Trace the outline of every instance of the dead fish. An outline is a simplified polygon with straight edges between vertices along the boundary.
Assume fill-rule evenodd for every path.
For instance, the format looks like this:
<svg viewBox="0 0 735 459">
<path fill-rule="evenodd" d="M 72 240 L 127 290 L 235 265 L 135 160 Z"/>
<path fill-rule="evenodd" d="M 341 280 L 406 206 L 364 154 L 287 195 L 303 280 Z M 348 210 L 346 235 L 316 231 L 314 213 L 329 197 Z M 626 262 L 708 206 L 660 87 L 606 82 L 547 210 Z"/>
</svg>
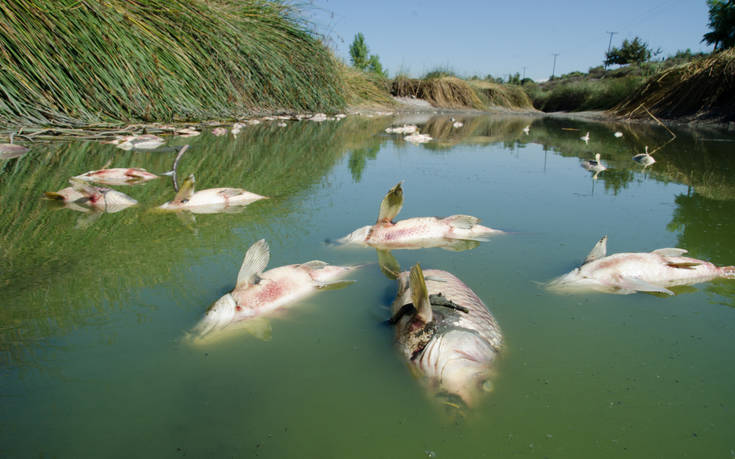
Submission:
<svg viewBox="0 0 735 459">
<path fill-rule="evenodd" d="M 418 144 L 430 142 L 433 138 L 427 134 L 422 134 L 418 132 L 414 133 L 406 136 L 405 135 L 404 140 L 411 143 Z"/>
<path fill-rule="evenodd" d="M 231 327 L 238 322 L 263 316 L 293 303 L 321 290 L 340 288 L 350 284 L 354 281 L 336 280 L 360 266 L 335 266 L 316 259 L 305 263 L 282 266 L 265 271 L 270 257 L 269 246 L 263 238 L 252 245 L 247 251 L 238 275 L 235 288 L 215 302 L 207 311 L 205 315 L 190 333 L 190 337 L 196 340 Z"/>
<path fill-rule="evenodd" d="M 195 213 L 217 213 L 232 208 L 245 206 L 253 202 L 268 198 L 239 188 L 215 188 L 203 190 L 195 192 L 195 179 L 193 174 L 187 177 L 173 200 L 166 203 L 158 207 L 158 209 L 170 211 L 186 210 Z"/>
<path fill-rule="evenodd" d="M 589 144 L 588 143 L 590 139 L 589 132 L 586 132 L 585 136 L 580 137 L 580 141 L 581 140 L 585 142 L 585 144 Z"/>
<path fill-rule="evenodd" d="M 406 134 L 412 134 L 418 132 L 418 127 L 415 125 L 407 125 L 405 124 L 399 127 L 390 127 L 385 129 L 385 133 Z"/>
<path fill-rule="evenodd" d="M 442 399 L 445 404 L 459 408 L 476 405 L 482 393 L 492 389 L 493 363 L 501 350 L 503 339 L 501 330 L 493 316 L 477 295 L 459 279 L 450 273 L 439 270 L 422 270 L 418 263 L 408 272 L 402 272 L 399 277 L 399 291 L 392 305 L 392 316 L 389 323 L 395 324 L 395 336 L 399 352 L 433 395 Z"/>
<path fill-rule="evenodd" d="M 212 134 L 216 136 L 222 136 L 227 134 L 227 129 L 225 128 L 219 127 L 212 129 Z"/>
<path fill-rule="evenodd" d="M 632 157 L 632 160 L 644 166 L 644 168 L 650 166 L 656 162 L 652 155 L 648 154 L 648 148 L 649 147 L 645 146 L 645 153 L 637 154 Z"/>
<path fill-rule="evenodd" d="M 108 168 L 99 170 L 90 171 L 80 175 L 73 177 L 74 179 L 106 185 L 130 185 L 141 184 L 151 180 L 159 178 L 159 176 L 141 168 Z"/>
<path fill-rule="evenodd" d="M 192 127 L 189 127 L 185 128 L 179 129 L 175 131 L 175 135 L 181 137 L 192 137 L 200 135 L 200 132 L 195 129 Z"/>
<path fill-rule="evenodd" d="M 618 294 L 630 294 L 638 292 L 664 293 L 670 295 L 674 294 L 668 287 L 697 284 L 719 278 L 735 278 L 735 266 L 718 267 L 711 263 L 702 260 L 681 256 L 688 251 L 678 248 L 662 248 L 646 253 L 619 253 L 606 256 L 607 235 L 599 240 L 581 266 L 547 284 L 549 290 L 561 293 L 569 293 L 593 291 Z"/>
<path fill-rule="evenodd" d="M 114 213 L 137 204 L 137 201 L 129 196 L 113 189 L 93 186 L 76 179 L 70 179 L 71 186 L 55 192 L 46 192 L 45 196 L 50 199 L 61 201 L 66 204 L 72 204 L 110 213 Z"/>
<path fill-rule="evenodd" d="M 0 160 L 4 160 L 19 157 L 23 155 L 29 151 L 29 148 L 19 145 L 11 143 L 4 143 L 0 145 Z"/>
<path fill-rule="evenodd" d="M 581 166 L 585 169 L 589 171 L 594 172 L 593 178 L 596 179 L 600 172 L 607 170 L 607 167 L 603 165 L 600 159 L 601 155 L 597 153 L 594 160 L 585 160 L 581 162 Z"/>
<path fill-rule="evenodd" d="M 119 148 L 127 151 L 132 150 L 152 150 L 157 148 L 164 144 L 165 140 L 158 136 L 149 134 L 140 135 L 120 136 L 113 140 L 105 143 L 115 144 Z"/>
<path fill-rule="evenodd" d="M 380 249 L 414 249 L 432 247 L 450 247 L 458 241 L 486 241 L 489 236 L 504 232 L 480 225 L 477 217 L 466 215 L 455 215 L 444 218 L 430 217 L 420 217 L 403 220 L 393 223 L 392 221 L 399 213 L 403 204 L 403 193 L 400 182 L 386 194 L 381 204 L 378 218 L 376 224 L 371 226 L 365 226 L 338 240 L 339 244 L 353 244 L 374 247 Z"/>
</svg>

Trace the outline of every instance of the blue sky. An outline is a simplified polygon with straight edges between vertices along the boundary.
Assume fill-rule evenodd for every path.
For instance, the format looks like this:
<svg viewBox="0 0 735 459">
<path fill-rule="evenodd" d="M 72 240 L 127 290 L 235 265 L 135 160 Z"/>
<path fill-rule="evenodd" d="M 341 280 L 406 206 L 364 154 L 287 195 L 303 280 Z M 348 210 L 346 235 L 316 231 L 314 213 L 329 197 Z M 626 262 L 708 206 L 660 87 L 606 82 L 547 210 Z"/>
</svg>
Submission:
<svg viewBox="0 0 735 459">
<path fill-rule="evenodd" d="M 393 77 L 398 71 L 418 76 L 440 67 L 447 67 L 463 76 L 491 74 L 506 77 L 510 73 L 519 72 L 537 80 L 547 79 L 553 71 L 554 53 L 558 53 L 555 75 L 577 70 L 584 71 L 602 63 L 611 36 L 606 32 L 617 32 L 613 37 L 613 46 L 619 46 L 623 39 L 639 36 L 654 49 L 661 48 L 664 57 L 686 47 L 695 51 L 708 51 L 712 49 L 699 41 L 707 30 L 708 12 L 705 0 L 696 0 L 538 1 L 412 0 L 366 0 L 358 1 L 336 0 L 311 0 L 305 10 L 336 55 L 349 62 L 349 46 L 357 32 L 363 32 L 371 53 L 378 54 L 383 65 Z"/>
</svg>

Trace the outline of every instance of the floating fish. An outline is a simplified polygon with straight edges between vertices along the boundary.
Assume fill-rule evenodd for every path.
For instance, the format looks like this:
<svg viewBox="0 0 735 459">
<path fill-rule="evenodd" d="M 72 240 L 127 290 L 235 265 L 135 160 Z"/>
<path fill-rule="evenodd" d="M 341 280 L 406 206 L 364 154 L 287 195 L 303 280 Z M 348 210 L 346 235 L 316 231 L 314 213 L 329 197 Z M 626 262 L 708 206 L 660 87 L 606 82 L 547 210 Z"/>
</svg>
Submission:
<svg viewBox="0 0 735 459">
<path fill-rule="evenodd" d="M 598 174 L 603 171 L 607 170 L 606 166 L 604 166 L 600 160 L 601 154 L 597 153 L 594 160 L 586 160 L 582 161 L 581 166 L 589 171 L 594 172 L 593 178 L 597 179 Z"/>
<path fill-rule="evenodd" d="M 222 127 L 217 127 L 212 130 L 212 134 L 216 136 L 222 136 L 227 134 L 227 129 Z"/>
<path fill-rule="evenodd" d="M 417 132 L 415 133 L 414 133 L 404 137 L 404 140 L 411 143 L 418 144 L 430 142 L 433 138 L 427 134 L 421 134 Z"/>
<path fill-rule="evenodd" d="M 525 135 L 529 135 L 530 131 L 530 125 L 527 126 L 522 129 L 524 130 L 522 130 Z"/>
<path fill-rule="evenodd" d="M 136 200 L 125 194 L 109 188 L 96 187 L 75 179 L 70 179 L 71 186 L 55 192 L 46 192 L 45 196 L 50 199 L 61 201 L 66 204 L 71 204 L 109 213 L 114 213 L 137 204 Z"/>
<path fill-rule="evenodd" d="M 623 133 L 619 131 L 617 131 L 614 133 L 614 137 L 619 138 L 623 137 Z"/>
<path fill-rule="evenodd" d="M 439 397 L 446 405 L 457 408 L 470 407 L 477 403 L 482 393 L 492 390 L 493 365 L 497 355 L 501 351 L 503 339 L 501 330 L 491 313 L 477 295 L 459 279 L 447 271 L 433 270 L 423 271 L 417 263 L 409 272 L 402 272 L 399 277 L 399 291 L 392 305 L 392 316 L 389 323 L 395 324 L 395 335 L 398 349 L 411 368 L 433 395 Z"/>
<path fill-rule="evenodd" d="M 678 248 L 661 248 L 648 253 L 620 253 L 606 256 L 607 236 L 603 236 L 594 247 L 581 266 L 547 284 L 550 290 L 561 293 L 570 293 L 592 291 L 620 294 L 631 294 L 637 292 L 663 293 L 670 295 L 674 294 L 668 287 L 690 285 L 710 281 L 717 278 L 735 278 L 735 266 L 718 267 L 709 262 L 682 256 L 688 251 Z"/>
<path fill-rule="evenodd" d="M 175 135 L 188 138 L 188 137 L 192 137 L 200 135 L 200 131 L 198 131 L 192 127 L 189 127 L 185 128 L 179 129 L 175 131 Z"/>
<path fill-rule="evenodd" d="M 115 145 L 119 148 L 125 150 L 152 150 L 157 148 L 166 143 L 165 140 L 158 136 L 150 134 L 144 134 L 142 135 L 121 136 L 112 141 L 108 142 Z"/>
<path fill-rule="evenodd" d="M 649 147 L 645 146 L 645 153 L 637 154 L 632 157 L 632 160 L 646 167 L 650 166 L 656 162 L 654 158 L 648 153 L 648 148 Z"/>
<path fill-rule="evenodd" d="M 588 143 L 590 139 L 589 132 L 586 132 L 585 136 L 581 137 L 580 136 L 580 140 L 584 141 L 586 145 Z"/>
<path fill-rule="evenodd" d="M 159 176 L 141 168 L 108 168 L 99 170 L 90 171 L 80 175 L 73 177 L 73 179 L 107 185 L 130 185 L 141 184 L 151 180 L 159 178 Z"/>
<path fill-rule="evenodd" d="M 418 127 L 415 125 L 405 125 L 405 124 L 399 127 L 390 127 L 385 129 L 385 133 L 404 134 L 412 134 L 418 132 Z"/>
<path fill-rule="evenodd" d="M 198 340 L 231 327 L 238 322 L 264 316 L 319 291 L 341 288 L 354 281 L 337 280 L 360 266 L 340 266 L 330 265 L 322 261 L 315 260 L 300 264 L 282 266 L 265 271 L 270 257 L 269 246 L 263 238 L 252 245 L 247 251 L 238 275 L 235 288 L 215 302 L 207 311 L 205 315 L 189 334 L 191 338 Z"/>
<path fill-rule="evenodd" d="M 215 188 L 203 190 L 195 192 L 195 179 L 193 174 L 187 177 L 173 200 L 166 203 L 158 207 L 158 209 L 170 211 L 186 210 L 195 213 L 217 213 L 230 209 L 243 207 L 253 202 L 268 198 L 239 188 Z"/>
<path fill-rule="evenodd" d="M 29 151 L 29 148 L 19 145 L 11 143 L 4 143 L 0 145 L 0 160 L 4 160 L 19 157 L 23 155 Z"/>
<path fill-rule="evenodd" d="M 454 129 L 455 128 L 459 128 L 463 126 L 463 123 L 459 121 L 454 121 L 452 125 Z"/>
<path fill-rule="evenodd" d="M 432 247 L 443 247 L 451 249 L 456 244 L 462 245 L 466 241 L 486 241 L 489 236 L 504 232 L 480 225 L 477 217 L 466 215 L 455 215 L 444 218 L 430 217 L 421 217 L 411 218 L 393 223 L 393 219 L 397 216 L 403 206 L 403 191 L 400 182 L 386 194 L 381 204 L 378 219 L 375 225 L 365 226 L 336 241 L 341 244 L 353 244 L 374 247 L 380 249 L 414 249 Z"/>
</svg>

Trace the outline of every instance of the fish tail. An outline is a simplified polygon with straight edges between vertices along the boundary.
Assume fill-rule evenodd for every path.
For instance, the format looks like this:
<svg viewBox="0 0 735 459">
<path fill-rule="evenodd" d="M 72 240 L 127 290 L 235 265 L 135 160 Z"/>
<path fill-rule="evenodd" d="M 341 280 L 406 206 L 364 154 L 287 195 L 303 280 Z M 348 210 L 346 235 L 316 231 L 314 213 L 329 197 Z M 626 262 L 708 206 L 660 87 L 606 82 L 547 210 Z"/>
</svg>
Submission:
<svg viewBox="0 0 735 459">
<path fill-rule="evenodd" d="M 735 266 L 727 266 L 719 268 L 721 269 L 722 277 L 730 279 L 735 279 Z"/>
</svg>

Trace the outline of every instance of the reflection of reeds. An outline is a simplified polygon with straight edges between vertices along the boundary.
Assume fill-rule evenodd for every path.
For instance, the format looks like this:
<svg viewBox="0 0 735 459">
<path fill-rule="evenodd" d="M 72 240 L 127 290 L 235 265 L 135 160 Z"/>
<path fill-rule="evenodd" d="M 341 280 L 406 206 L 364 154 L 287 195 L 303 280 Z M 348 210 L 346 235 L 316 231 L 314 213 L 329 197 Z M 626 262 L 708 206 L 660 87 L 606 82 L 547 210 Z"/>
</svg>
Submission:
<svg viewBox="0 0 735 459">
<path fill-rule="evenodd" d="M 63 334 L 97 317 L 106 315 L 134 290 L 170 279 L 182 260 L 201 255 L 191 244 L 192 232 L 176 217 L 146 210 L 172 198 L 174 191 L 170 180 L 166 177 L 124 191 L 140 201 L 141 205 L 115 214 L 104 214 L 86 228 L 75 228 L 78 218 L 84 214 L 57 208 L 41 198 L 43 192 L 65 187 L 69 176 L 100 167 L 112 157 L 111 167 L 141 166 L 153 171 L 164 171 L 170 167 L 174 154 L 158 153 L 122 152 L 109 145 L 77 142 L 52 144 L 31 151 L 23 158 L 5 162 L 0 170 L 0 229 L 0 297 L 4 299 L 0 314 L 0 366 L 10 361 L 20 363 L 33 357 L 24 348 L 46 337 Z M 240 214 L 197 216 L 194 224 L 197 240 L 226 245 L 236 237 L 257 240 L 275 221 L 297 229 L 303 213 L 293 198 L 319 181 L 347 151 L 366 138 L 372 138 L 385 127 L 385 122 L 349 118 L 340 122 L 315 123 L 300 122 L 281 128 L 274 123 L 245 128 L 235 140 L 207 135 L 176 141 L 192 145 L 178 166 L 181 174 L 196 173 L 198 187 L 238 186 L 273 198 L 250 205 Z M 239 228 L 237 234 L 232 232 L 233 225 Z"/>
<path fill-rule="evenodd" d="M 336 64 L 329 52 L 306 28 L 297 11 L 281 2 L 250 0 L 165 0 L 86 2 L 47 0 L 34 1 L 6 0 L 0 4 L 0 86 L 4 89 L 0 101 L 0 123 L 41 125 L 70 125 L 92 123 L 101 120 L 148 120 L 197 119 L 231 116 L 258 109 L 330 110 L 344 105 Z"/>
</svg>

